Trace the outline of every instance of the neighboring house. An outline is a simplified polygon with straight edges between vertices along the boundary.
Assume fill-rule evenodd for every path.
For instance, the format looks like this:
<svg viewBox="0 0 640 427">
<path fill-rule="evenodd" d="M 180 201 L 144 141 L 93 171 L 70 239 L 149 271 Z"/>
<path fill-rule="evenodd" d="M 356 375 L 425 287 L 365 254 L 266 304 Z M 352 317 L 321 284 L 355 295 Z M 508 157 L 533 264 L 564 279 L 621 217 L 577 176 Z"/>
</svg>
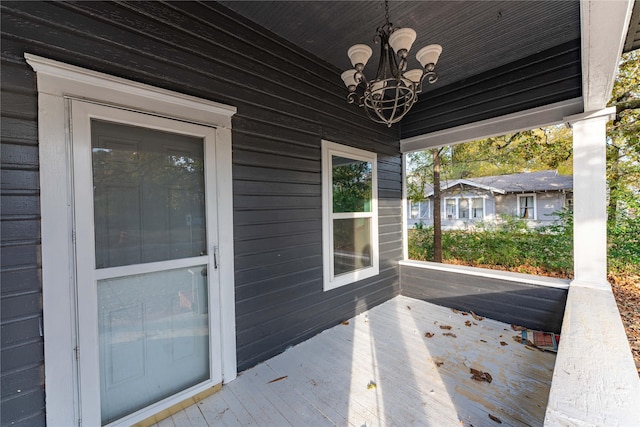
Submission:
<svg viewBox="0 0 640 427">
<path fill-rule="evenodd" d="M 605 129 L 616 109 L 606 108 L 621 52 L 640 47 L 638 18 L 631 19 L 634 1 L 584 0 L 580 2 L 389 2 L 394 24 L 415 26 L 420 38 L 410 55 L 411 67 L 418 66 L 414 51 L 429 42 L 443 45 L 437 84 L 425 91 L 400 124 L 389 128 L 372 122 L 360 108 L 348 102 L 339 74 L 350 66 L 346 53 L 351 44 L 367 42 L 381 21 L 382 2 L 254 2 L 248 1 L 86 2 L 1 2 L 2 116 L 1 403 L 2 427 L 130 425 L 198 400 L 235 379 L 238 374 L 355 315 L 403 294 L 527 327 L 562 332 L 547 411 L 549 425 L 628 425 L 640 403 L 633 362 L 606 276 Z M 406 237 L 403 210 L 403 153 L 558 123 L 570 123 L 574 130 L 574 280 L 569 284 L 544 278 L 451 268 L 405 260 Z M 339 209 L 331 202 L 358 187 L 360 195 Z M 333 185 L 338 175 L 349 176 L 343 189 Z M 249 410 L 260 410 L 261 404 L 249 397 Z M 218 409 L 202 407 L 216 416 Z"/>
<path fill-rule="evenodd" d="M 559 175 L 556 170 L 522 173 L 445 181 L 442 185 L 441 217 L 443 229 L 464 229 L 475 225 L 480 222 L 491 224 L 512 217 L 527 220 L 528 226 L 538 226 L 550 224 L 559 218 L 557 212 L 571 203 L 573 190 L 573 176 Z M 425 200 L 417 202 L 409 202 L 407 226 L 412 227 L 419 223 L 429 226 L 433 225 L 433 187 L 429 186 L 425 190 Z"/>
</svg>

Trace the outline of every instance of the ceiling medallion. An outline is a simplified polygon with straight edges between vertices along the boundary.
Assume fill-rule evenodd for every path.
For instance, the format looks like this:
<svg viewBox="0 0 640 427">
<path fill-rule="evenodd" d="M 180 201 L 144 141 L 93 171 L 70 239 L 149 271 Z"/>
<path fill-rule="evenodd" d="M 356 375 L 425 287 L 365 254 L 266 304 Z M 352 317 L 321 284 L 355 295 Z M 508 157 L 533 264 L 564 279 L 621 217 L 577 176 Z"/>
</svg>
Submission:
<svg viewBox="0 0 640 427">
<path fill-rule="evenodd" d="M 394 28 L 393 24 L 389 22 L 388 0 L 385 0 L 385 24 L 377 28 L 374 42 L 381 45 L 380 60 L 375 78 L 368 81 L 363 72 L 365 66 L 372 54 L 372 49 L 366 44 L 357 44 L 349 48 L 348 55 L 354 68 L 342 73 L 342 78 L 349 91 L 347 98 L 349 103 L 355 103 L 364 108 L 371 119 L 376 122 L 385 124 L 389 127 L 401 120 L 417 100 L 417 96 L 421 91 L 425 80 L 430 84 L 436 83 L 438 76 L 434 69 L 442 50 L 442 46 L 435 44 L 425 46 L 417 52 L 416 58 L 422 67 L 406 71 L 408 52 L 416 38 L 416 32 L 410 28 Z M 360 86 L 364 91 L 361 95 L 356 91 Z"/>
</svg>

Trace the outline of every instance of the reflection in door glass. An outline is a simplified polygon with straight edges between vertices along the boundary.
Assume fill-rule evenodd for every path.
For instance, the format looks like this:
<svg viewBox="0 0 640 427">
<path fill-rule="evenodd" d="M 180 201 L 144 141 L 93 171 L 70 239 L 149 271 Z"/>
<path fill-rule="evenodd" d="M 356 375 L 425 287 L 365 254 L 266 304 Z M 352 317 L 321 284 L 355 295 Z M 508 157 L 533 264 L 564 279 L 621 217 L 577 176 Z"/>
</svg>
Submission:
<svg viewBox="0 0 640 427">
<path fill-rule="evenodd" d="M 98 327 L 99 337 L 102 422 L 106 424 L 136 411 L 153 403 L 206 380 L 210 377 L 209 358 L 208 297 L 205 265 L 103 280 L 98 281 Z"/>
<path fill-rule="evenodd" d="M 203 139 L 127 125 L 91 120 L 93 171 L 96 260 L 96 269 L 198 256 L 206 253 L 204 182 L 204 164 Z"/>
</svg>

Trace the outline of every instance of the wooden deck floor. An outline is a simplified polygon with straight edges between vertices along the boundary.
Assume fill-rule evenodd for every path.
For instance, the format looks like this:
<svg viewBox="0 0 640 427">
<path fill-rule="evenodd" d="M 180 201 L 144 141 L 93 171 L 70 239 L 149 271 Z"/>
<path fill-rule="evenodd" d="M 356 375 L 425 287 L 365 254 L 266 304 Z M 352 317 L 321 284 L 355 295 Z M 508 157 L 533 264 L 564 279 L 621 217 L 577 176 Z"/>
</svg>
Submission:
<svg viewBox="0 0 640 427">
<path fill-rule="evenodd" d="M 327 331 L 243 373 L 219 392 L 162 422 L 156 426 L 332 426 L 453 426 L 542 425 L 556 355 L 525 347 L 512 338 L 518 334 L 507 324 L 487 319 L 482 320 L 435 305 L 400 296 Z M 472 380 L 471 368 L 491 375 L 492 382 Z"/>
</svg>

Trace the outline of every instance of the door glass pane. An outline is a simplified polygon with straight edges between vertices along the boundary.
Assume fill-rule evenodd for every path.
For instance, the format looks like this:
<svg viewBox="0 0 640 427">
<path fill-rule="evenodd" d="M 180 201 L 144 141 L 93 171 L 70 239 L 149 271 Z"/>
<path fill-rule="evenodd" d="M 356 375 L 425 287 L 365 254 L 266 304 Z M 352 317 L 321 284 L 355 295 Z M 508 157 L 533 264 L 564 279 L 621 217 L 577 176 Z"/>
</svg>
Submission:
<svg viewBox="0 0 640 427">
<path fill-rule="evenodd" d="M 96 260 L 96 268 L 103 268 L 198 256 L 206 252 L 204 182 L 204 156 L 202 139 L 144 128 L 101 121 L 91 120 L 92 142 Z"/>
<path fill-rule="evenodd" d="M 334 276 L 372 266 L 371 225 L 371 218 L 352 218 L 348 219 L 338 219 L 333 221 L 334 255 Z"/>
<path fill-rule="evenodd" d="M 205 265 L 97 281 L 99 315 L 98 317 L 102 422 L 106 424 L 208 379 L 210 370 L 209 357 L 208 297 Z"/>
<path fill-rule="evenodd" d="M 333 213 L 356 212 L 371 212 L 372 206 L 372 164 L 369 162 L 355 160 L 337 156 L 332 156 L 332 167 Z"/>
</svg>

